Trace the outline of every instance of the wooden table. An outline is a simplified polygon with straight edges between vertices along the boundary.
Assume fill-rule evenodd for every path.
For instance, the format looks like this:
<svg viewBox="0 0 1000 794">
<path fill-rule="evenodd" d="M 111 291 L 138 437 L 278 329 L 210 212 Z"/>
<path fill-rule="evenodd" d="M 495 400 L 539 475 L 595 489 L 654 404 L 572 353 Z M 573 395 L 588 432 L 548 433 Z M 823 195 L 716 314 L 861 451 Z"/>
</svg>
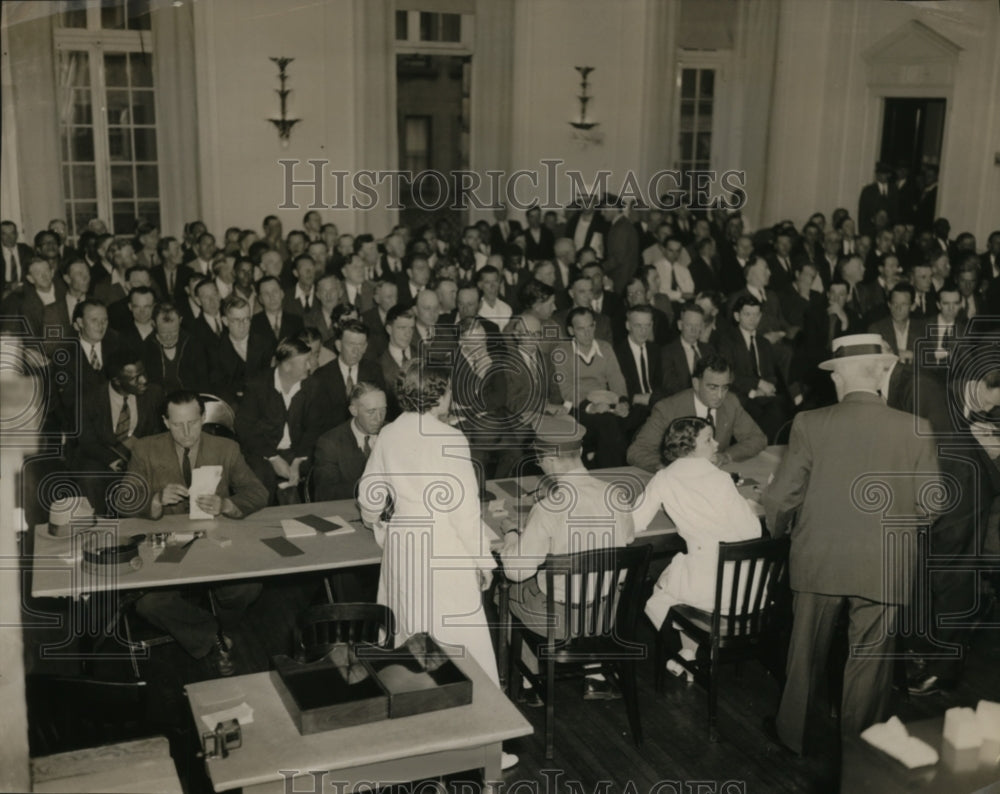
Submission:
<svg viewBox="0 0 1000 794">
<path fill-rule="evenodd" d="M 182 794 L 182 788 L 172 759 L 168 740 L 163 736 L 72 751 L 31 759 L 32 791 L 53 793 L 76 792 L 147 792 L 151 794 Z"/>
<path fill-rule="evenodd" d="M 943 715 L 906 724 L 907 733 L 925 742 L 938 751 L 940 758 L 937 765 L 911 769 L 856 736 L 844 740 L 842 757 L 841 794 L 895 794 L 905 792 L 919 792 L 923 794 L 970 794 L 983 792 L 1000 793 L 1000 764 L 971 763 L 959 769 L 950 753 L 944 750 L 942 736 L 944 719 Z"/>
<path fill-rule="evenodd" d="M 465 706 L 301 736 L 266 672 L 188 685 L 186 689 L 199 734 L 207 729 L 200 716 L 243 700 L 253 709 L 253 722 L 242 727 L 243 746 L 231 751 L 229 756 L 205 761 L 215 792 L 241 788 L 248 794 L 285 793 L 292 791 L 353 791 L 359 782 L 387 785 L 480 768 L 489 784 L 501 781 L 501 742 L 532 733 L 532 727 L 470 657 L 452 659 L 473 682 L 473 703 Z"/>
</svg>

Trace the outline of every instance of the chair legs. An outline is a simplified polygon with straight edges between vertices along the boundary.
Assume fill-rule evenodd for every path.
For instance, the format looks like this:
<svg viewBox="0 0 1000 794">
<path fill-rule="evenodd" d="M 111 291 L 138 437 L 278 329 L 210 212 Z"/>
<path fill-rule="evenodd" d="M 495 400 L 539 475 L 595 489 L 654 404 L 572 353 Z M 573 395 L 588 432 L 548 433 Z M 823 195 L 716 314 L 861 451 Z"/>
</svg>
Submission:
<svg viewBox="0 0 1000 794">
<path fill-rule="evenodd" d="M 555 700 L 555 660 L 550 656 L 546 661 L 546 687 L 545 698 L 546 718 L 545 729 L 546 751 L 545 759 L 550 760 L 554 757 L 554 722 Z"/>
<path fill-rule="evenodd" d="M 636 747 L 641 747 L 643 739 L 640 716 L 636 675 L 636 663 L 632 660 L 619 662 L 619 677 L 626 708 L 630 728 Z"/>
<path fill-rule="evenodd" d="M 709 678 L 708 683 L 708 716 L 709 738 L 711 742 L 718 742 L 717 723 L 718 683 L 718 660 L 719 652 L 717 647 L 713 646 L 711 650 L 708 673 Z"/>
</svg>

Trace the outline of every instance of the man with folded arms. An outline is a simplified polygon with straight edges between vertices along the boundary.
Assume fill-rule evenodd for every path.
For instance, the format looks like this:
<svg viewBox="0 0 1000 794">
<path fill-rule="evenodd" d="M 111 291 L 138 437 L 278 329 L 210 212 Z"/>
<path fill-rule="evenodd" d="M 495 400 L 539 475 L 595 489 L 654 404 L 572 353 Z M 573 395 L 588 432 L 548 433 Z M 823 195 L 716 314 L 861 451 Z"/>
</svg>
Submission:
<svg viewBox="0 0 1000 794">
<path fill-rule="evenodd" d="M 214 493 L 196 497 L 197 507 L 214 517 L 239 519 L 264 507 L 267 502 L 267 490 L 246 464 L 238 444 L 234 441 L 202 432 L 204 408 L 195 393 L 188 391 L 176 391 L 167 396 L 164 420 L 169 432 L 135 440 L 128 468 L 129 473 L 140 478 L 146 485 L 142 501 L 133 505 L 118 505 L 120 514 L 130 513 L 155 520 L 167 515 L 188 513 L 190 506 L 189 490 L 195 469 L 204 466 L 220 466 L 221 477 Z M 217 617 L 185 598 L 180 590 L 153 591 L 142 596 L 136 604 L 137 612 L 146 620 L 173 636 L 188 653 L 199 659 L 207 657 L 217 675 L 228 676 L 235 672 L 229 652 L 233 642 L 221 632 L 235 626 L 245 609 L 262 591 L 259 582 L 213 587 Z"/>
</svg>

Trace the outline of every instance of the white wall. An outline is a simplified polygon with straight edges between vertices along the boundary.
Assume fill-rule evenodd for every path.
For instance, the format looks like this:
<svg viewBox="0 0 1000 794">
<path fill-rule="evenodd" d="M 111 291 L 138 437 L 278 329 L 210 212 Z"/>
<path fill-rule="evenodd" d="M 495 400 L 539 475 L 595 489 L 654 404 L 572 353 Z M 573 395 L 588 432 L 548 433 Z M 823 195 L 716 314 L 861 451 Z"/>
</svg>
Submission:
<svg viewBox="0 0 1000 794">
<path fill-rule="evenodd" d="M 1000 223 L 1000 168 L 992 163 L 1000 133 L 1000 60 L 996 44 L 1000 39 L 1000 14 L 996 3 L 960 0 L 943 3 L 888 3 L 863 0 L 782 0 L 773 111 L 771 117 L 767 193 L 763 218 L 770 222 L 789 217 L 800 226 L 814 209 L 829 213 L 837 206 L 845 206 L 855 215 L 860 187 L 871 181 L 881 129 L 881 99 L 869 86 L 865 54 L 876 42 L 915 19 L 961 47 L 948 102 L 938 213 L 951 219 L 954 232 L 971 229 L 984 244 L 986 235 Z"/>
<path fill-rule="evenodd" d="M 299 227 L 312 192 L 297 188 L 296 197 L 300 210 L 277 210 L 283 199 L 284 173 L 278 159 L 300 159 L 304 165 L 295 172 L 298 179 L 312 177 L 308 159 L 329 159 L 330 169 L 355 170 L 355 151 L 354 6 L 351 0 L 333 0 L 300 4 L 275 3 L 271 0 L 213 0 L 195 5 L 196 59 L 200 78 L 198 96 L 204 220 L 218 234 L 231 225 L 256 228 L 268 213 L 281 216 L 286 231 Z M 302 118 L 292 131 L 288 149 L 281 147 L 275 127 L 265 119 L 279 116 L 277 66 L 269 60 L 270 55 L 296 58 L 288 67 L 290 90 L 288 116 Z M 323 218 L 350 230 L 354 216 L 351 211 L 323 210 Z M 325 204 L 333 204 L 332 179 L 326 178 Z"/>
</svg>

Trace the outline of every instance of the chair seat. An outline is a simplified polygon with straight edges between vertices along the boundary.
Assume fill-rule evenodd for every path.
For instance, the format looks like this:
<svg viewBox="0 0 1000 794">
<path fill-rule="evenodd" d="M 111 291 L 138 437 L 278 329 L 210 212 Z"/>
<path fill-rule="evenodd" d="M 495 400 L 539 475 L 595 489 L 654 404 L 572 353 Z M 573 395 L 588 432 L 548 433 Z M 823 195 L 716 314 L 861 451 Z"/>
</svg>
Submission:
<svg viewBox="0 0 1000 794">
<path fill-rule="evenodd" d="M 523 641 L 529 646 L 539 659 L 551 659 L 560 664 L 604 660 L 610 652 L 626 659 L 642 660 L 648 656 L 645 645 L 637 643 L 627 643 L 615 635 L 578 637 L 556 642 L 553 655 L 547 654 L 547 638 L 525 626 L 516 616 L 511 615 L 512 627 L 522 632 Z"/>
<path fill-rule="evenodd" d="M 676 605 L 670 609 L 667 620 L 678 624 L 700 644 L 710 638 L 713 614 L 689 605 Z M 719 648 L 735 645 L 740 645 L 756 642 L 760 636 L 760 631 L 752 629 L 749 621 L 734 620 L 727 616 L 721 616 L 720 629 Z"/>
</svg>

